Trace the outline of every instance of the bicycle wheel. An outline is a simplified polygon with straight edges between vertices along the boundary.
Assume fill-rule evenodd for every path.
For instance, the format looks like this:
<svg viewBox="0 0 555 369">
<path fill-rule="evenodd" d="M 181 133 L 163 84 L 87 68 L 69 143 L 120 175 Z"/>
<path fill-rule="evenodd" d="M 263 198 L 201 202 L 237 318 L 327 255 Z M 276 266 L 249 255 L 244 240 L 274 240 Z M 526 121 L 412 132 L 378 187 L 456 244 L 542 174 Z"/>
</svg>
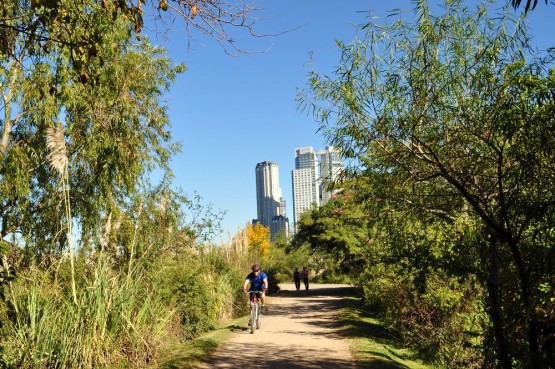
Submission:
<svg viewBox="0 0 555 369">
<path fill-rule="evenodd" d="M 255 303 L 251 303 L 251 317 L 250 315 L 251 323 L 250 328 L 251 332 L 249 333 L 253 334 L 255 330 L 255 325 L 257 324 L 256 320 L 257 316 L 257 311 L 258 305 Z"/>
<path fill-rule="evenodd" d="M 260 308 L 261 307 L 257 306 L 257 310 L 256 323 L 256 329 L 260 329 L 261 327 L 261 319 Z"/>
</svg>

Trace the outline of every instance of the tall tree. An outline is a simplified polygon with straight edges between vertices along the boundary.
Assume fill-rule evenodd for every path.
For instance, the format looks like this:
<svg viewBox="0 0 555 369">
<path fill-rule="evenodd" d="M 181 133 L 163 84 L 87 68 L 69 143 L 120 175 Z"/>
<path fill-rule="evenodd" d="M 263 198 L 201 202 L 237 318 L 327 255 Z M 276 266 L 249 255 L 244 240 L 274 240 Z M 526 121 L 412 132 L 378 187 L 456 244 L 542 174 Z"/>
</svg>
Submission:
<svg viewBox="0 0 555 369">
<path fill-rule="evenodd" d="M 496 352 L 501 368 L 512 368 L 514 364 L 530 368 L 547 368 L 552 350 L 554 320 L 543 315 L 541 283 L 552 283 L 554 250 L 550 232 L 555 200 L 552 183 L 555 175 L 555 150 L 554 100 L 555 76 L 552 71 L 553 55 L 549 53 L 538 59 L 530 48 L 524 23 L 512 19 L 510 13 L 489 16 L 488 1 L 471 11 L 462 0 L 446 1 L 440 14 L 433 14 L 425 1 L 416 1 L 415 22 L 399 20 L 390 25 L 366 24 L 367 39 L 341 45 L 342 59 L 333 79 L 314 73 L 310 80 L 312 91 L 300 102 L 311 109 L 321 121 L 321 129 L 333 144 L 362 163 L 371 163 L 373 171 L 402 174 L 409 186 L 424 186 L 428 194 L 439 198 L 464 200 L 482 222 L 481 240 L 477 244 L 482 263 L 483 280 L 489 291 L 488 308 L 496 344 Z"/>
<path fill-rule="evenodd" d="M 54 43 L 37 60 L 33 50 L 41 44 L 18 49 L 17 55 L 4 55 L 0 60 L 0 84 L 3 95 L 2 108 L 4 115 L 0 123 L 2 134 L 0 163 L 1 223 L 0 233 L 2 237 L 15 232 L 24 236 L 28 245 L 35 244 L 34 252 L 59 251 L 65 247 L 66 239 L 59 231 L 59 224 L 77 221 L 84 236 L 99 228 L 99 219 L 137 190 L 140 179 L 156 166 L 167 170 L 169 157 L 179 148 L 171 140 L 167 113 L 161 99 L 176 75 L 183 70 L 182 66 L 173 67 L 162 49 L 150 45 L 147 40 L 133 41 L 128 31 L 128 23 L 122 18 L 110 19 L 92 16 L 75 28 L 81 32 L 97 32 L 102 39 L 94 48 L 94 52 L 84 59 L 64 45 Z M 61 127 L 62 138 L 56 141 L 65 147 L 68 179 L 63 184 L 50 168 L 46 136 L 50 127 Z M 65 214 L 62 210 L 64 188 L 69 189 L 73 219 L 62 220 Z M 16 45 L 24 45 L 29 35 L 16 33 Z M 80 13 L 99 14 L 84 4 L 75 2 L 84 6 Z"/>
<path fill-rule="evenodd" d="M 257 36 L 254 27 L 257 18 L 251 14 L 260 10 L 248 2 L 231 0 L 119 0 L 113 1 L 99 0 L 7 0 L 0 3 L 0 55 L 17 55 L 19 49 L 32 47 L 37 55 L 47 52 L 54 44 L 71 52 L 75 58 L 76 66 L 90 57 L 92 48 L 98 48 L 103 41 L 103 32 L 95 26 L 94 20 L 104 19 L 108 22 L 117 20 L 125 23 L 129 31 L 139 37 L 145 26 L 145 17 L 149 26 L 156 25 L 157 29 L 168 30 L 171 25 L 182 23 L 186 25 L 188 37 L 193 38 L 196 32 L 209 36 L 221 45 L 226 52 L 231 53 L 244 51 L 238 41 L 237 32 L 243 31 L 252 36 Z"/>
<path fill-rule="evenodd" d="M 73 211 L 85 235 L 89 233 L 99 209 L 105 208 L 108 201 L 119 202 L 126 192 L 133 191 L 139 176 L 159 164 L 166 170 L 169 157 L 178 147 L 170 143 L 169 121 L 160 99 L 176 74 L 184 70 L 182 66 L 172 67 L 163 50 L 151 46 L 142 34 L 146 22 L 157 29 L 160 24 L 167 29 L 179 19 L 186 24 L 190 38 L 196 31 L 214 38 L 229 53 L 244 51 L 237 42 L 236 33 L 243 30 L 253 37 L 256 18 L 251 15 L 257 8 L 247 2 L 219 0 L 116 0 L 8 0 L 0 3 L 0 87 L 2 93 L 0 127 L 0 185 L 3 194 L 0 218 L 0 237 L 17 231 L 52 245 L 52 222 L 59 214 L 55 197 L 57 183 L 48 179 L 49 173 L 44 169 L 45 135 L 47 127 L 61 122 L 67 142 L 69 168 L 74 174 L 69 177 Z"/>
</svg>

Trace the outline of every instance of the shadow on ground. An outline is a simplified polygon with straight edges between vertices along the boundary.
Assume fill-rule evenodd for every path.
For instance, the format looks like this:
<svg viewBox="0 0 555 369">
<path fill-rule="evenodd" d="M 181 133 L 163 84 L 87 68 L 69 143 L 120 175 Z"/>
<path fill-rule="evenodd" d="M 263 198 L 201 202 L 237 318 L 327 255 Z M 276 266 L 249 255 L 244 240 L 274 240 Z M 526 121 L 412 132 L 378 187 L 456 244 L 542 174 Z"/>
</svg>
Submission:
<svg viewBox="0 0 555 369">
<path fill-rule="evenodd" d="M 348 316 L 342 319 L 324 320 L 315 317 L 314 321 L 306 323 L 333 329 L 335 338 L 339 339 L 346 338 L 359 338 L 370 339 L 386 350 L 388 354 L 368 350 L 361 353 L 369 358 L 356 362 L 356 368 L 381 369 L 408 369 L 409 367 L 391 359 L 395 357 L 402 359 L 408 359 L 400 357 L 392 351 L 385 348 L 389 346 L 397 347 L 397 336 L 382 326 L 368 321 L 359 319 L 354 316 Z M 299 316 L 316 312 L 326 313 L 331 310 L 335 311 L 340 308 L 348 308 L 352 310 L 356 310 L 364 316 L 374 318 L 377 314 L 367 311 L 360 311 L 360 301 L 355 298 L 360 295 L 356 287 L 318 287 L 308 290 L 282 290 L 274 295 L 282 298 L 301 299 L 307 303 L 300 306 L 297 305 L 293 308 L 287 305 L 271 306 L 265 314 L 287 316 L 291 319 L 295 319 Z M 300 361 L 294 363 L 289 363 L 285 366 L 276 366 L 276 368 L 286 367 L 297 368 L 333 368 L 352 367 L 352 363 L 330 363 L 308 363 Z M 308 332 L 295 332 L 300 335 L 315 334 Z M 280 365 L 286 364 L 282 361 Z"/>
<path fill-rule="evenodd" d="M 259 357 L 257 357 L 255 362 L 250 362 L 246 360 L 244 354 L 245 350 L 256 350 L 257 348 L 250 348 L 240 344 L 230 344 L 226 351 L 230 353 L 226 358 L 225 363 L 208 360 L 206 363 L 208 367 L 223 368 L 256 368 L 279 369 L 289 368 L 296 369 L 306 368 L 309 369 L 331 368 L 342 369 L 354 369 L 353 362 L 337 359 L 330 360 L 329 357 L 325 359 L 316 359 L 313 357 L 326 357 L 324 350 L 321 354 L 316 353 L 307 357 L 306 352 L 297 348 L 293 345 L 285 348 L 281 345 L 266 344 L 262 347 L 258 348 L 261 353 Z"/>
</svg>

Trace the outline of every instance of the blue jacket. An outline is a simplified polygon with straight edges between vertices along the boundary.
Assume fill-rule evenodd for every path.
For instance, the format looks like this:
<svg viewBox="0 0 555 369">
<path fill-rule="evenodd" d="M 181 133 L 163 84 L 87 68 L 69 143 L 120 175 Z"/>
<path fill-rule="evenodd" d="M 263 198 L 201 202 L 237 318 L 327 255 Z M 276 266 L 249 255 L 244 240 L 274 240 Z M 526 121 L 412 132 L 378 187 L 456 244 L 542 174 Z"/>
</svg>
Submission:
<svg viewBox="0 0 555 369">
<path fill-rule="evenodd" d="M 265 287 L 264 280 L 267 280 L 267 276 L 264 272 L 260 271 L 257 276 L 256 274 L 255 276 L 254 271 L 247 275 L 246 280 L 249 281 L 250 285 L 250 291 L 263 291 Z"/>
</svg>

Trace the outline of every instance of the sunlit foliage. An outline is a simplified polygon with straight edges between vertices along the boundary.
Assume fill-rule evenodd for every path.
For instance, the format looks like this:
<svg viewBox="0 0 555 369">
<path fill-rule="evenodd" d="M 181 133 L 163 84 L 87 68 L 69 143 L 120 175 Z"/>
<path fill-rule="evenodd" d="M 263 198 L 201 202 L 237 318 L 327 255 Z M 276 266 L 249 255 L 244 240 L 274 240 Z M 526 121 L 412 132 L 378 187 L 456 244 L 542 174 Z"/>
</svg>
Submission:
<svg viewBox="0 0 555 369">
<path fill-rule="evenodd" d="M 247 225 L 247 234 L 249 249 L 252 252 L 256 255 L 259 255 L 263 257 L 268 254 L 271 245 L 270 236 L 270 228 L 262 225 L 262 224 L 258 222 L 254 225 L 250 224 Z"/>
<path fill-rule="evenodd" d="M 553 233 L 555 161 L 554 96 L 555 84 L 552 49 L 541 55 L 530 47 L 525 20 L 513 19 L 513 9 L 505 9 L 503 14 L 491 14 L 494 2 L 484 2 L 475 8 L 456 0 L 445 2 L 442 8 L 430 7 L 426 1 L 415 1 L 414 18 L 391 15 L 386 25 L 371 22 L 363 27 L 366 37 L 348 44 L 338 43 L 342 56 L 334 76 L 312 73 L 310 79 L 311 91 L 299 99 L 301 106 L 310 109 L 321 122 L 321 131 L 357 165 L 355 177 L 360 182 L 351 184 L 369 224 L 359 223 L 368 234 L 365 245 L 360 242 L 369 272 L 384 261 L 383 282 L 389 291 L 408 292 L 404 299 L 415 303 L 408 312 L 417 316 L 422 312 L 418 305 L 428 299 L 432 288 L 448 292 L 440 294 L 445 306 L 464 307 L 458 302 L 468 299 L 481 301 L 487 308 L 459 312 L 476 317 L 472 332 L 481 334 L 481 341 L 469 342 L 472 335 L 449 342 L 438 338 L 436 345 L 444 344 L 445 348 L 427 352 L 450 367 L 493 365 L 503 368 L 548 368 L 555 349 L 553 331 L 554 319 L 545 313 L 553 309 L 554 260 Z M 481 350 L 481 354 L 467 352 L 455 363 L 449 353 L 459 344 Z M 432 331 L 421 335 L 421 343 L 431 337 Z M 412 322 L 424 326 L 435 319 Z M 413 327 L 406 331 L 414 334 L 420 330 Z M 442 313 L 445 319 L 457 316 Z"/>
</svg>

